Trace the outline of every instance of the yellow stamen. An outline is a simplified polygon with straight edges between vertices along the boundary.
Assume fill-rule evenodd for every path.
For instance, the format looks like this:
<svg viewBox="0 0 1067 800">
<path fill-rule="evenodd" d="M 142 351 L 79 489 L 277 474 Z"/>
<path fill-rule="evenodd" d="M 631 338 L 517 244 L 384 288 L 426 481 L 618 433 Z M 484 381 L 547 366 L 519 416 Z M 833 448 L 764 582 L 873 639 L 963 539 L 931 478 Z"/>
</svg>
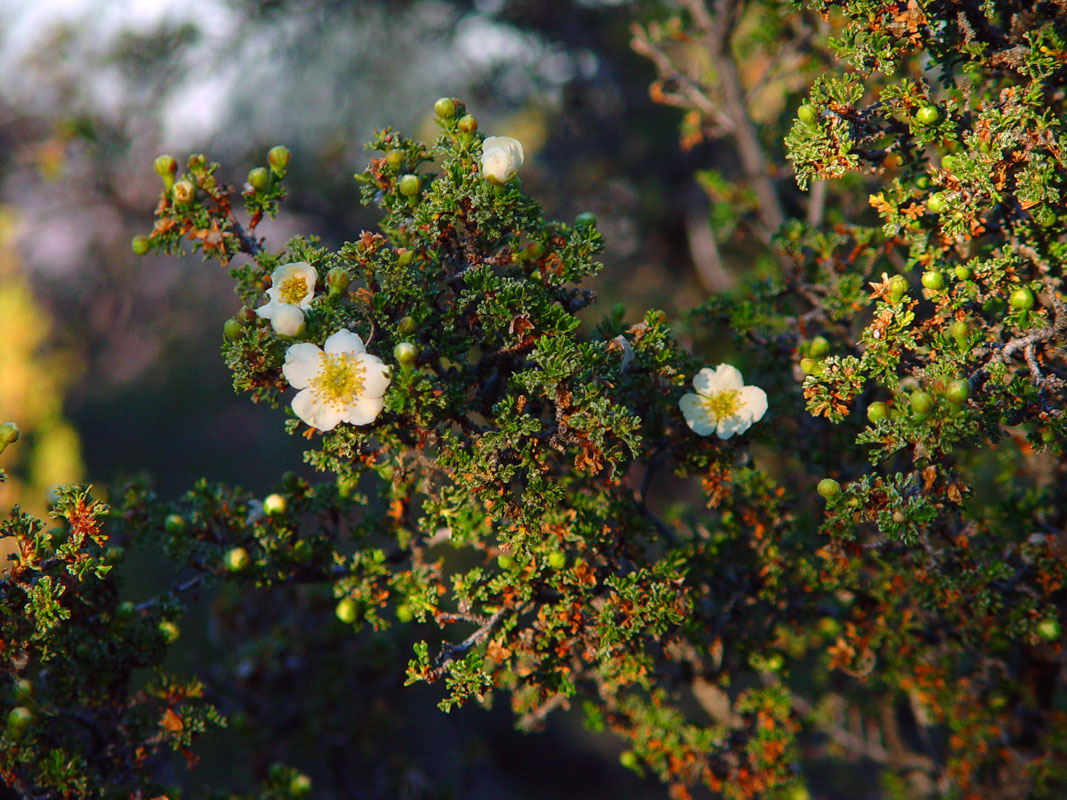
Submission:
<svg viewBox="0 0 1067 800">
<path fill-rule="evenodd" d="M 725 390 L 709 395 L 701 395 L 701 401 L 707 416 L 716 421 L 735 416 L 740 409 L 740 394 L 738 390 Z"/>
<path fill-rule="evenodd" d="M 366 368 L 356 354 L 350 353 L 328 354 L 322 353 L 319 371 L 309 384 L 314 397 L 320 402 L 334 408 L 341 408 L 355 402 L 359 397 L 363 389 Z"/>
<path fill-rule="evenodd" d="M 280 302 L 288 304 L 297 305 L 303 300 L 307 293 L 307 283 L 304 276 L 297 274 L 289 277 L 282 281 L 278 294 Z"/>
</svg>

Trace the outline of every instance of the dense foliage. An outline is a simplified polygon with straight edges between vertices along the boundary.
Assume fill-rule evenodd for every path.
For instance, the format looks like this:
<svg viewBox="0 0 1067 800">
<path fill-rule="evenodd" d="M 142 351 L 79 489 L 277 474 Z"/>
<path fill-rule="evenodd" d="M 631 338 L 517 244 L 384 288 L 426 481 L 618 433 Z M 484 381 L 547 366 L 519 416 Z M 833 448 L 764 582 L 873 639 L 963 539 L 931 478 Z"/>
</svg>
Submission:
<svg viewBox="0 0 1067 800">
<path fill-rule="evenodd" d="M 222 720 L 222 695 L 265 741 L 306 712 L 256 700 L 284 692 L 292 662 L 324 688 L 317 723 L 329 728 L 330 676 L 391 674 L 439 686 L 439 707 L 507 700 L 522 730 L 536 730 L 555 709 L 581 708 L 590 729 L 612 731 L 626 742 L 622 765 L 658 776 L 676 799 L 706 790 L 731 800 L 825 796 L 1006 798 L 1057 795 L 1067 787 L 1064 657 L 1060 626 L 1067 581 L 1063 258 L 1065 254 L 1067 10 L 1063 3 L 871 2 L 791 4 L 688 1 L 681 15 L 634 27 L 634 46 L 657 66 L 653 97 L 684 108 L 683 145 L 714 136 L 737 151 L 737 168 L 697 176 L 712 201 L 711 275 L 722 269 L 719 251 L 738 246 L 758 261 L 755 278 L 693 310 L 685 337 L 733 339 L 728 356 L 769 399 L 769 411 L 736 437 L 702 436 L 678 403 L 710 360 L 687 352 L 661 312 L 600 311 L 582 282 L 597 271 L 602 239 L 592 215 L 550 222 L 512 176 L 489 171 L 477 122 L 454 98 L 434 105 L 441 135 L 430 145 L 385 129 L 358 181 L 380 224 L 335 251 L 298 236 L 278 252 L 265 251 L 256 230 L 282 203 L 289 151 L 276 146 L 237 196 L 203 156 L 155 161 L 163 183 L 152 232 L 133 241 L 135 252 L 194 250 L 228 268 L 244 306 L 224 327 L 223 354 L 238 392 L 278 408 L 288 432 L 307 438 L 306 462 L 330 478 L 314 485 L 288 472 L 268 498 L 202 481 L 174 503 L 136 482 L 113 491 L 108 506 L 77 486 L 59 492 L 52 527 L 15 509 L 0 531 L 18 546 L 0 589 L 0 663 L 9 679 L 0 773 L 19 797 L 155 797 L 163 793 L 167 750 L 195 760 L 194 738 Z M 312 427 L 293 401 L 295 348 L 326 345 L 316 397 L 363 388 L 352 361 L 330 361 L 330 338 L 341 330 L 357 334 L 369 355 L 389 365 L 389 387 L 371 420 Z M 234 649 L 214 692 L 162 665 L 191 591 L 218 590 L 215 613 Z M 170 590 L 138 605 L 122 601 L 112 572 L 136 548 L 164 555 L 181 570 Z M 275 764 L 248 797 L 303 797 L 314 783 L 298 770 Z M 760 105 L 760 86 L 818 74 L 806 96 L 777 113 Z M 303 306 L 291 327 L 256 313 L 268 289 Z M 300 262 L 315 270 L 308 296 L 271 283 Z M 354 663 L 309 662 L 355 636 Z M 745 58 L 764 66 L 762 76 L 741 75 Z"/>
</svg>

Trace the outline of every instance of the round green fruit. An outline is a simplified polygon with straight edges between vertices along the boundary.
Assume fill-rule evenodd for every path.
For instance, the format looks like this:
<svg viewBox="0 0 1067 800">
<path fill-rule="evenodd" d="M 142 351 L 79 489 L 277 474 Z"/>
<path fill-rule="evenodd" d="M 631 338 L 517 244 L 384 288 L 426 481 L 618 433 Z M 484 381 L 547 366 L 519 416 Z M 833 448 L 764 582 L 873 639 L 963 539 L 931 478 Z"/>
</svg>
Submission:
<svg viewBox="0 0 1067 800">
<path fill-rule="evenodd" d="M 167 516 L 164 522 L 165 531 L 169 534 L 174 535 L 178 535 L 185 532 L 187 525 L 186 520 L 180 515 L 175 513 Z"/>
<path fill-rule="evenodd" d="M 841 487 L 839 482 L 831 478 L 825 478 L 820 480 L 817 486 L 817 491 L 819 495 L 828 500 L 839 495 L 841 491 Z"/>
<path fill-rule="evenodd" d="M 292 777 L 289 784 L 289 790 L 291 795 L 298 796 L 303 796 L 310 793 L 312 784 L 310 777 L 305 774 L 301 773 Z"/>
<path fill-rule="evenodd" d="M 1032 292 L 1028 287 L 1020 286 L 1013 290 L 1009 298 L 1009 305 L 1016 310 L 1024 311 L 1032 308 L 1034 304 L 1034 296 Z"/>
<path fill-rule="evenodd" d="M 234 341 L 241 337 L 243 330 L 242 324 L 236 318 L 230 318 L 224 323 L 223 330 L 224 336 L 227 340 Z"/>
<path fill-rule="evenodd" d="M 925 105 L 919 109 L 916 115 L 916 120 L 923 125 L 934 125 L 940 118 L 940 113 L 937 107 L 932 105 Z"/>
<path fill-rule="evenodd" d="M 450 119 L 454 117 L 456 113 L 456 104 L 451 98 L 443 97 L 437 100 L 434 104 L 434 111 L 437 116 L 443 119 Z"/>
<path fill-rule="evenodd" d="M 270 181 L 270 175 L 267 169 L 263 167 L 256 167 L 249 172 L 247 178 L 248 183 L 255 191 L 263 191 L 268 188 Z"/>
<path fill-rule="evenodd" d="M 819 364 L 815 359 L 808 357 L 804 357 L 800 359 L 799 365 L 801 370 L 806 374 L 815 374 L 819 368 Z"/>
<path fill-rule="evenodd" d="M 958 266 L 954 268 L 954 273 L 955 277 L 959 280 L 965 280 L 969 279 L 971 275 L 971 271 L 968 267 L 962 266 Z"/>
<path fill-rule="evenodd" d="M 347 270 L 339 266 L 335 266 L 328 271 L 325 280 L 326 285 L 330 296 L 336 296 L 344 292 L 350 284 L 351 278 Z"/>
<path fill-rule="evenodd" d="M 632 751 L 627 750 L 620 754 L 619 759 L 620 764 L 628 769 L 633 769 L 637 767 L 638 763 L 638 756 Z"/>
<path fill-rule="evenodd" d="M 929 211 L 936 214 L 939 214 L 944 211 L 947 206 L 947 200 L 946 195 L 942 192 L 936 192 L 927 199 L 926 205 Z"/>
<path fill-rule="evenodd" d="M 497 558 L 498 564 L 502 569 L 510 571 L 515 569 L 518 565 L 517 561 L 509 554 L 500 554 Z"/>
<path fill-rule="evenodd" d="M 403 150 L 394 148 L 388 151 L 385 156 L 385 160 L 388 165 L 394 169 L 399 168 L 403 163 L 405 159 L 405 154 Z"/>
<path fill-rule="evenodd" d="M 960 343 L 965 342 L 969 337 L 970 332 L 968 324 L 962 320 L 955 320 L 949 327 L 949 334 Z"/>
<path fill-rule="evenodd" d="M 808 125 L 814 124 L 817 118 L 817 112 L 814 106 L 807 104 L 803 104 L 798 108 L 797 115 L 800 121 Z"/>
<path fill-rule="evenodd" d="M 275 515 L 282 514 L 286 511 L 287 505 L 286 499 L 281 495 L 277 493 L 271 493 L 263 500 L 263 511 L 269 515 Z"/>
<path fill-rule="evenodd" d="M 248 551 L 242 547 L 234 547 L 227 551 L 224 557 L 224 562 L 226 569 L 230 572 L 239 572 L 244 570 L 250 565 L 250 557 Z"/>
<path fill-rule="evenodd" d="M 867 407 L 866 414 L 869 421 L 875 423 L 888 418 L 888 407 L 886 403 L 881 401 L 877 401 L 872 403 Z"/>
<path fill-rule="evenodd" d="M 934 291 L 940 291 L 944 286 L 943 276 L 940 272 L 933 270 L 929 270 L 924 272 L 921 278 L 922 285 L 929 290 Z"/>
<path fill-rule="evenodd" d="M 963 404 L 967 399 L 969 392 L 969 386 L 967 381 L 963 379 L 954 379 L 947 384 L 945 391 L 945 396 L 948 401 L 954 405 L 958 406 Z"/>
<path fill-rule="evenodd" d="M 400 193 L 405 196 L 411 198 L 417 196 L 421 188 L 421 180 L 417 175 L 411 174 L 406 174 L 400 178 L 397 185 Z"/>
<path fill-rule="evenodd" d="M 335 616 L 342 622 L 346 624 L 351 624 L 355 622 L 357 618 L 357 607 L 355 601 L 351 598 L 346 597 L 340 600 L 335 607 Z"/>
<path fill-rule="evenodd" d="M 952 172 L 957 165 L 957 158 L 951 154 L 947 154 L 941 158 L 941 168 L 948 172 Z"/>
<path fill-rule="evenodd" d="M 24 706 L 16 706 L 8 713 L 6 730 L 9 737 L 16 740 L 22 738 L 33 722 L 34 716 L 31 710 Z"/>
<path fill-rule="evenodd" d="M 134 253 L 139 256 L 147 254 L 151 248 L 151 240 L 148 236 L 142 235 L 136 235 L 131 240 L 131 248 Z"/>
<path fill-rule="evenodd" d="M 23 678 L 19 678 L 15 683 L 13 692 L 13 696 L 16 702 L 27 702 L 33 697 L 34 691 L 34 684 L 29 679 Z"/>
<path fill-rule="evenodd" d="M 917 390 L 911 394 L 910 401 L 910 406 L 912 410 L 917 416 L 924 417 L 932 413 L 936 404 L 936 401 L 932 394 L 924 390 Z"/>
</svg>

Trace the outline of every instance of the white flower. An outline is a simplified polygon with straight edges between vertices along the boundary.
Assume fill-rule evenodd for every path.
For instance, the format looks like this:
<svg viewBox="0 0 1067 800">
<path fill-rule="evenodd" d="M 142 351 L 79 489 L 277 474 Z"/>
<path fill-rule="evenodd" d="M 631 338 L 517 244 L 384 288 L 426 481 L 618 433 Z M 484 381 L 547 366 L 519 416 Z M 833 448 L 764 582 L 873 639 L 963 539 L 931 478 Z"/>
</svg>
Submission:
<svg viewBox="0 0 1067 800">
<path fill-rule="evenodd" d="M 272 328 L 278 335 L 286 337 L 294 337 L 303 332 L 305 325 L 303 312 L 299 306 L 286 304 L 279 304 L 270 318 Z"/>
<path fill-rule="evenodd" d="M 497 185 L 503 185 L 513 178 L 524 162 L 524 155 L 521 143 L 516 139 L 509 137 L 494 137 L 486 137 L 482 145 L 481 168 L 483 175 L 488 182 Z"/>
<path fill-rule="evenodd" d="M 390 383 L 389 368 L 377 357 L 366 352 L 363 342 L 358 335 L 342 329 L 327 338 L 322 349 L 312 343 L 299 343 L 288 347 L 282 373 L 293 387 L 300 390 L 292 402 L 293 411 L 309 426 L 325 431 L 332 430 L 338 423 L 345 422 L 356 425 L 367 425 L 375 419 L 383 408 L 383 396 Z"/>
<path fill-rule="evenodd" d="M 766 394 L 760 387 L 745 385 L 740 371 L 727 364 L 720 364 L 713 370 L 709 368 L 701 369 L 692 381 L 697 394 L 687 393 L 681 397 L 679 404 L 688 425 L 697 435 L 706 436 L 714 432 L 722 439 L 728 439 L 737 434 L 743 433 L 753 424 L 763 417 L 768 407 Z"/>
<path fill-rule="evenodd" d="M 303 311 L 308 309 L 314 296 L 317 274 L 316 270 L 305 262 L 297 262 L 278 266 L 271 275 L 272 285 L 267 291 L 269 302 L 255 310 L 259 316 L 273 321 L 279 310 L 287 306 L 294 306 Z"/>
</svg>

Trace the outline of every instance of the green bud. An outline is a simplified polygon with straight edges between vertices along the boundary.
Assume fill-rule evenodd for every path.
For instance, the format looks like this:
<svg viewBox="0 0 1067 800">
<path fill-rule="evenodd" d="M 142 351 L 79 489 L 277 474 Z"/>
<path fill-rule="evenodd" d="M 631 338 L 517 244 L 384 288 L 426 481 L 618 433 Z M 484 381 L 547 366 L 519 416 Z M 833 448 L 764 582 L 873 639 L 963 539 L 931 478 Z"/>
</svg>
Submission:
<svg viewBox="0 0 1067 800">
<path fill-rule="evenodd" d="M 12 422 L 5 422 L 0 425 L 0 454 L 11 444 L 19 440 L 20 434 L 20 430 L 16 423 Z"/>
<path fill-rule="evenodd" d="M 575 228 L 592 227 L 596 227 L 597 221 L 595 214 L 588 212 L 584 212 L 577 215 L 575 219 Z"/>
<path fill-rule="evenodd" d="M 787 800 L 811 800 L 811 796 L 809 791 L 804 785 L 794 785 L 789 791 L 787 798 Z"/>
<path fill-rule="evenodd" d="M 269 149 L 267 156 L 268 163 L 272 171 L 280 176 L 285 172 L 290 160 L 291 154 L 288 148 L 282 145 L 277 145 Z"/>
<path fill-rule="evenodd" d="M 286 499 L 281 495 L 277 493 L 273 493 L 265 497 L 263 503 L 263 510 L 268 515 L 277 515 L 282 514 L 286 511 L 287 505 Z"/>
<path fill-rule="evenodd" d="M 968 267 L 962 266 L 956 266 L 954 269 L 954 273 L 955 277 L 959 280 L 965 280 L 969 279 L 971 275 L 971 271 Z"/>
<path fill-rule="evenodd" d="M 544 247 L 542 243 L 538 242 L 531 242 L 525 246 L 523 253 L 525 258 L 534 259 L 540 258 L 544 251 Z"/>
<path fill-rule="evenodd" d="M 929 211 L 936 214 L 940 214 L 947 207 L 947 200 L 946 195 L 942 192 L 936 192 L 927 199 L 926 205 Z"/>
<path fill-rule="evenodd" d="M 969 391 L 969 386 L 967 381 L 963 379 L 954 379 L 947 384 L 945 391 L 945 396 L 948 401 L 954 405 L 958 406 L 963 404 L 967 399 Z"/>
<path fill-rule="evenodd" d="M 172 195 L 175 203 L 182 204 L 191 203 L 195 195 L 196 189 L 193 183 L 186 179 L 184 179 L 175 183 L 172 189 Z"/>
<path fill-rule="evenodd" d="M 940 113 L 937 107 L 932 105 L 925 105 L 919 109 L 916 115 L 916 120 L 923 125 L 934 125 L 940 118 Z"/>
<path fill-rule="evenodd" d="M 34 691 L 34 684 L 29 679 L 23 678 L 19 678 L 15 683 L 13 691 L 13 697 L 18 703 L 27 702 L 33 697 Z"/>
<path fill-rule="evenodd" d="M 931 291 L 940 291 L 944 286 L 943 276 L 939 271 L 933 270 L 929 270 L 923 273 L 921 280 L 923 286 Z"/>
<path fill-rule="evenodd" d="M 402 623 L 406 623 L 411 621 L 413 617 L 413 612 L 410 606 L 407 603 L 397 604 L 395 611 L 395 615 L 398 621 Z"/>
<path fill-rule="evenodd" d="M 434 111 L 437 116 L 443 119 L 450 119 L 454 117 L 456 113 L 456 104 L 451 98 L 443 97 L 437 100 L 434 104 Z"/>
<path fill-rule="evenodd" d="M 335 615 L 342 623 L 351 624 L 355 622 L 357 618 L 357 606 L 353 598 L 345 597 L 338 602 L 335 608 Z"/>
<path fill-rule="evenodd" d="M 416 322 L 411 316 L 405 316 L 398 322 L 398 332 L 403 335 L 407 336 L 413 333 L 416 329 Z"/>
<path fill-rule="evenodd" d="M 177 161 L 171 155 L 163 154 L 156 157 L 153 163 L 154 171 L 161 177 L 165 179 L 172 176 L 176 173 L 178 166 Z"/>
<path fill-rule="evenodd" d="M 234 341 L 240 338 L 243 332 L 243 327 L 240 321 L 234 318 L 230 318 L 225 321 L 223 328 L 224 337 L 228 340 Z"/>
<path fill-rule="evenodd" d="M 813 338 L 810 342 L 808 351 L 811 357 L 816 358 L 820 358 L 826 355 L 829 351 L 830 347 L 830 343 L 825 337 L 818 335 Z"/>
<path fill-rule="evenodd" d="M 891 302 L 896 303 L 900 301 L 908 289 L 908 281 L 903 275 L 894 275 L 889 282 L 889 298 Z"/>
<path fill-rule="evenodd" d="M 500 554 L 497 558 L 498 564 L 502 569 L 510 571 L 515 569 L 519 564 L 513 557 L 508 554 Z"/>
<path fill-rule="evenodd" d="M 190 171 L 195 171 L 206 166 L 206 160 L 204 154 L 191 154 L 187 160 L 187 169 Z"/>
<path fill-rule="evenodd" d="M 11 739 L 17 740 L 22 738 L 33 722 L 34 716 L 31 710 L 24 706 L 17 706 L 12 708 L 8 715 L 6 728 L 7 734 Z"/>
<path fill-rule="evenodd" d="M 339 266 L 335 266 L 328 271 L 325 280 L 326 285 L 330 296 L 337 296 L 344 292 L 350 284 L 351 278 L 347 270 Z"/>
<path fill-rule="evenodd" d="M 411 263 L 415 253 L 409 249 L 402 249 L 397 251 L 397 262 L 399 266 L 405 266 Z"/>
<path fill-rule="evenodd" d="M 260 166 L 250 170 L 247 177 L 247 181 L 252 188 L 257 191 L 263 191 L 267 189 L 270 183 L 270 174 L 266 168 Z"/>
<path fill-rule="evenodd" d="M 305 774 L 301 773 L 292 777 L 289 786 L 289 793 L 296 796 L 302 796 L 310 793 L 312 784 L 310 777 Z"/>
<path fill-rule="evenodd" d="M 804 357 L 800 359 L 799 365 L 802 371 L 806 374 L 817 374 L 820 370 L 820 365 L 815 359 L 808 357 Z"/>
<path fill-rule="evenodd" d="M 927 175 L 923 174 L 916 178 L 916 187 L 923 190 L 927 189 L 930 185 L 930 181 Z"/>
<path fill-rule="evenodd" d="M 554 550 L 548 554 L 547 561 L 549 566 L 554 570 L 561 570 L 566 564 L 566 556 L 562 551 Z"/>
<path fill-rule="evenodd" d="M 173 622 L 169 620 L 163 620 L 158 624 L 157 628 L 162 636 L 164 643 L 167 645 L 173 644 L 180 636 L 180 628 Z"/>
<path fill-rule="evenodd" d="M 242 547 L 234 547 L 227 551 L 224 557 L 224 562 L 226 569 L 230 572 L 239 572 L 244 570 L 250 565 L 250 557 L 248 551 Z"/>
<path fill-rule="evenodd" d="M 1013 290 L 1009 298 L 1009 303 L 1011 307 L 1017 310 L 1024 311 L 1031 309 L 1034 304 L 1034 296 L 1032 292 L 1028 287 L 1020 286 Z"/>
<path fill-rule="evenodd" d="M 942 169 L 951 173 L 957 165 L 957 158 L 951 154 L 947 154 L 941 158 L 941 167 Z"/>
<path fill-rule="evenodd" d="M 463 133 L 468 134 L 475 132 L 478 128 L 478 124 L 476 118 L 469 114 L 467 114 L 460 118 L 457 124 L 458 129 Z"/>
<path fill-rule="evenodd" d="M 820 496 L 827 500 L 832 499 L 841 493 L 841 487 L 839 482 L 831 478 L 825 478 L 820 480 L 817 486 L 817 491 Z"/>
<path fill-rule="evenodd" d="M 417 175 L 411 174 L 406 174 L 399 179 L 397 186 L 401 194 L 410 198 L 416 197 L 421 189 L 421 180 Z"/>
<path fill-rule="evenodd" d="M 255 310 L 248 306 L 242 306 L 239 310 L 236 316 L 237 320 L 244 324 L 249 324 L 255 322 L 258 316 L 255 312 Z"/>
<path fill-rule="evenodd" d="M 619 760 L 620 764 L 626 768 L 632 770 L 638 767 L 638 756 L 632 751 L 628 750 L 620 753 Z"/>
<path fill-rule="evenodd" d="M 151 240 L 148 236 L 142 235 L 135 235 L 131 241 L 131 249 L 136 255 L 141 256 L 149 252 L 151 248 Z"/>
<path fill-rule="evenodd" d="M 414 364 L 417 354 L 416 347 L 411 343 L 406 341 L 397 343 L 394 348 L 393 353 L 394 358 L 401 366 L 406 368 Z"/>
<path fill-rule="evenodd" d="M 1057 619 L 1044 619 L 1037 624 L 1037 634 L 1043 639 L 1050 642 L 1058 640 L 1061 633 L 1061 627 Z"/>
<path fill-rule="evenodd" d="M 931 414 L 936 404 L 935 398 L 929 392 L 920 389 L 912 393 L 910 397 L 910 407 L 915 414 L 920 417 L 925 417 Z"/>
<path fill-rule="evenodd" d="M 185 532 L 187 528 L 186 520 L 180 514 L 174 513 L 167 516 L 164 522 L 165 531 L 169 534 L 174 535 L 179 535 Z"/>
<path fill-rule="evenodd" d="M 948 331 L 951 337 L 955 339 L 962 346 L 969 338 L 969 326 L 962 320 L 956 320 L 950 324 Z"/>
<path fill-rule="evenodd" d="M 806 103 L 798 107 L 797 116 L 800 121 L 808 125 L 814 124 L 817 118 L 817 112 L 814 106 Z"/>
<path fill-rule="evenodd" d="M 875 423 L 888 418 L 888 407 L 886 403 L 881 401 L 872 402 L 867 408 L 866 415 L 870 422 Z"/>
<path fill-rule="evenodd" d="M 129 601 L 122 601 L 116 608 L 115 614 L 117 619 L 121 621 L 126 621 L 132 619 L 136 613 L 136 609 L 133 603 Z"/>
<path fill-rule="evenodd" d="M 388 151 L 385 156 L 386 163 L 393 169 L 398 169 L 403 163 L 405 159 L 405 152 L 397 147 Z"/>
</svg>

